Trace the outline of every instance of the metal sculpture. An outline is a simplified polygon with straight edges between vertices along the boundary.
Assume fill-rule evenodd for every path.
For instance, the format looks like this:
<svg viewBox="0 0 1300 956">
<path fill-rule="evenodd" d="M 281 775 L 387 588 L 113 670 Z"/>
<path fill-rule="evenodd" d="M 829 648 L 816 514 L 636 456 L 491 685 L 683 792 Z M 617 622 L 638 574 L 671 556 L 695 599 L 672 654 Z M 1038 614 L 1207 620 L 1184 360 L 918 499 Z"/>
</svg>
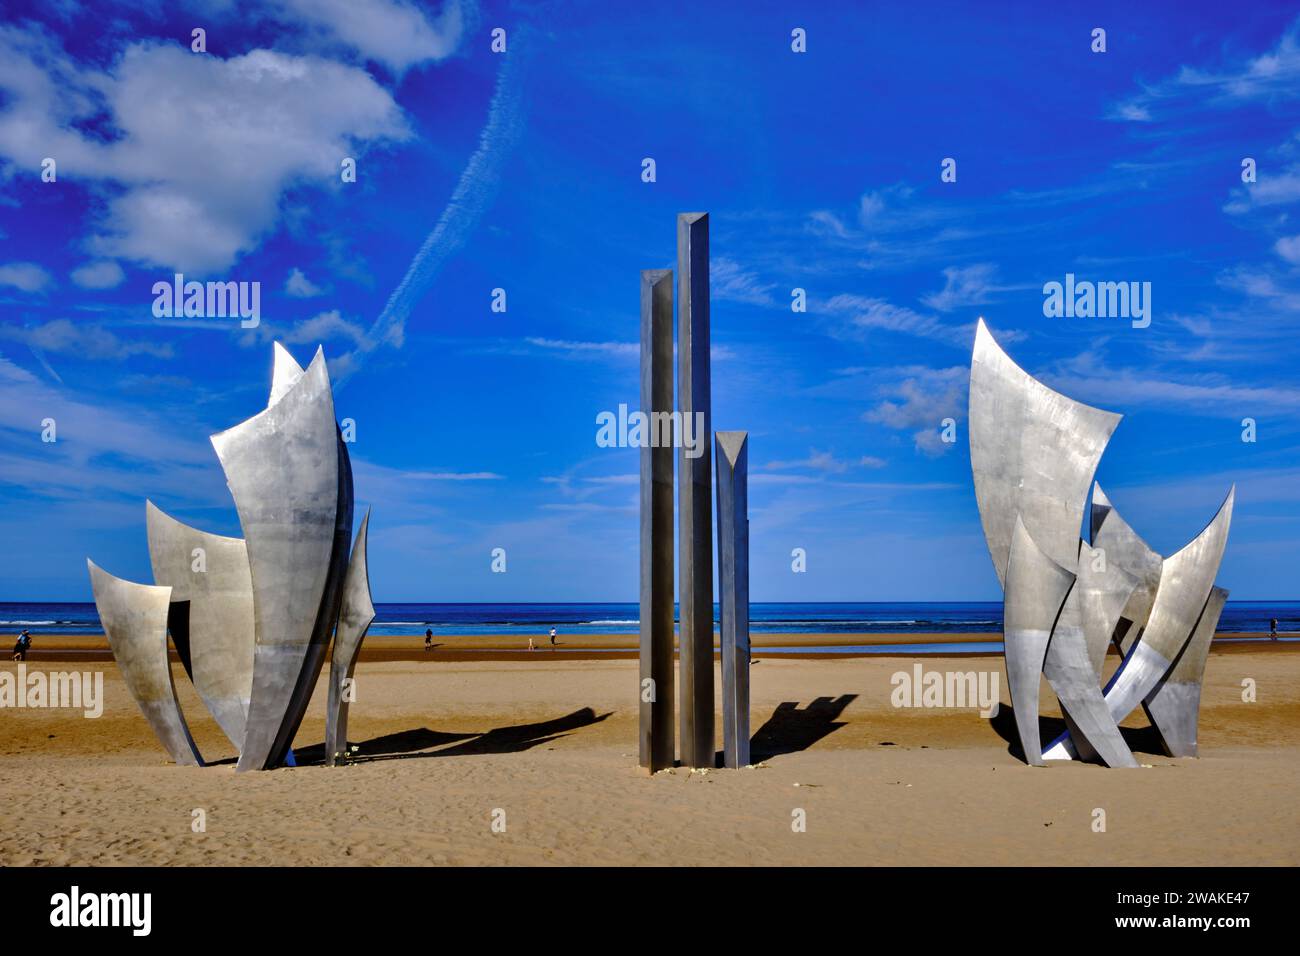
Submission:
<svg viewBox="0 0 1300 956">
<path fill-rule="evenodd" d="M 367 510 L 357 534 L 343 587 L 342 599 L 332 648 L 327 711 L 326 764 L 333 767 L 342 755 L 346 760 L 347 748 L 347 726 L 350 703 L 354 700 L 354 671 L 361 644 L 376 613 L 370 593 L 367 560 L 367 534 L 369 515 Z"/>
<path fill-rule="evenodd" d="M 665 421 L 674 422 L 673 442 L 679 444 L 677 516 L 677 595 L 680 609 L 678 686 L 680 762 L 691 769 L 716 767 L 715 733 L 712 514 L 709 228 L 708 213 L 680 213 L 677 218 L 678 290 L 677 365 L 677 410 L 672 409 L 672 271 L 658 269 L 641 272 L 641 409 L 655 438 L 642 445 L 640 479 L 640 648 L 639 765 L 652 771 L 673 765 L 673 458 L 663 438 Z M 722 620 L 724 762 L 727 767 L 747 765 L 749 758 L 748 719 L 748 599 L 747 432 L 717 432 L 718 550 Z"/>
<path fill-rule="evenodd" d="M 203 761 L 190 733 L 176 696 L 168 651 L 167 624 L 171 595 L 170 587 L 138 584 L 111 575 L 87 560 L 92 591 L 110 647 L 122 673 L 125 684 L 164 748 L 177 765 L 202 766 Z"/>
<path fill-rule="evenodd" d="M 1121 653 L 1126 654 L 1149 618 L 1161 580 L 1165 560 L 1141 538 L 1114 509 L 1100 485 L 1094 485 L 1091 515 L 1091 532 L 1094 546 L 1106 554 L 1109 564 L 1123 568 L 1136 579 L 1135 586 L 1123 609 L 1115 641 Z"/>
<path fill-rule="evenodd" d="M 678 484 L 680 641 L 680 754 L 683 765 L 694 768 L 713 768 L 716 759 L 714 714 L 713 591 L 711 524 L 712 519 L 710 446 L 711 422 L 709 252 L 709 222 L 707 213 L 680 213 L 677 218 L 678 296 L 678 405 L 683 429 L 696 429 L 699 456 L 691 457 L 686 442 L 681 442 Z"/>
<path fill-rule="evenodd" d="M 970 379 L 970 446 L 975 489 L 988 547 L 1004 593 L 1004 643 L 1008 682 L 1019 736 L 1028 763 L 1080 757 L 1114 766 L 1137 766 L 1117 725 L 1142 702 L 1172 755 L 1195 754 L 1196 707 L 1205 657 L 1226 593 L 1212 587 L 1226 544 L 1233 502 L 1232 490 L 1212 523 L 1187 547 L 1165 560 L 1147 546 L 1117 514 L 1099 486 L 1094 490 L 1090 519 L 1091 545 L 1078 539 L 1089 484 L 1119 416 L 1074 401 L 1047 388 L 1015 364 L 997 345 L 981 318 L 976 331 Z M 1061 704 L 1068 730 L 1044 750 L 1039 747 L 1038 675 L 1046 676 Z M 1100 683 L 1106 648 L 1113 639 L 1126 656 L 1103 692 Z"/>
<path fill-rule="evenodd" d="M 174 520 L 149 503 L 147 509 L 151 558 L 159 588 L 106 586 L 91 572 L 104 627 L 126 633 L 124 622 L 152 620 L 160 613 L 164 649 L 168 629 L 200 696 L 224 732 L 240 750 L 237 771 L 270 768 L 293 760 L 291 745 L 317 681 L 332 636 L 338 624 L 334 670 L 350 677 L 362 637 L 375 613 L 369 595 L 365 540 L 368 514 L 354 558 L 349 562 L 353 513 L 352 473 L 348 451 L 337 423 L 323 349 L 304 370 L 281 345 L 275 343 L 271 391 L 265 411 L 211 438 L 229 485 L 244 533 L 243 539 L 206 534 Z M 171 753 L 177 748 L 174 721 L 159 725 L 153 697 L 135 695 Z M 135 642 L 120 639 L 113 649 L 129 682 L 133 681 Z M 345 746 L 347 702 L 331 701 L 330 723 Z"/>
<path fill-rule="evenodd" d="M 246 548 L 243 540 L 203 532 L 177 521 L 146 500 L 146 523 L 154 582 L 171 588 L 168 625 L 174 644 L 189 649 L 182 656 L 192 683 L 210 713 L 235 747 L 242 748 L 252 684 L 255 640 L 253 593 Z"/>
<path fill-rule="evenodd" d="M 1212 590 L 1202 611 L 1195 630 L 1171 669 L 1144 701 L 1147 714 L 1160 735 L 1167 756 L 1198 756 L 1198 720 L 1204 670 L 1210 644 L 1229 592 L 1216 586 Z"/>
<path fill-rule="evenodd" d="M 724 431 L 716 433 L 715 442 L 717 490 L 718 560 L 722 674 L 723 751 L 725 767 L 735 768 L 750 764 L 749 707 L 750 693 L 749 673 L 750 665 L 747 485 L 748 449 L 746 431 Z"/>
<path fill-rule="evenodd" d="M 1107 707 L 1115 722 L 1120 722 L 1150 697 L 1171 670 L 1193 636 L 1210 596 L 1226 545 L 1235 495 L 1235 485 L 1209 525 L 1188 545 L 1162 562 L 1159 585 L 1140 636 L 1131 641 L 1123 661 L 1105 689 Z M 1066 759 L 1080 755 L 1069 732 L 1055 741 L 1044 754 L 1045 759 Z M 1204 657 L 1194 675 L 1185 670 L 1178 683 L 1200 682 Z M 1171 727 L 1169 737 L 1186 744 L 1186 734 Z M 1118 514 L 1112 508 L 1104 521 L 1118 520 Z M 1180 722 L 1186 726 L 1187 721 L 1180 713 Z"/>
<path fill-rule="evenodd" d="M 640 515 L 639 764 L 652 773 L 673 766 L 675 750 L 674 726 L 673 449 L 668 445 L 647 443 L 640 448 Z M 641 272 L 640 306 L 641 354 L 640 402 L 642 410 L 653 415 L 672 412 L 672 352 L 673 276 L 671 270 L 651 270 Z"/>
<path fill-rule="evenodd" d="M 1025 759 L 1032 764 L 1041 764 L 1041 749 L 1038 715 L 1039 685 L 1053 625 L 1074 582 L 1074 576 L 1044 554 L 1028 533 L 1018 515 L 1013 528 L 1006 576 L 1004 612 L 1004 640 L 1007 680 Z"/>
<path fill-rule="evenodd" d="M 277 401 L 261 413 L 211 439 L 226 475 L 247 543 L 254 598 L 257 641 L 246 735 L 236 770 L 261 769 L 277 765 L 285 758 L 318 676 L 337 611 L 339 592 L 351 531 L 351 483 L 346 450 L 339 436 L 323 351 L 319 349 L 311 364 Z"/>
</svg>

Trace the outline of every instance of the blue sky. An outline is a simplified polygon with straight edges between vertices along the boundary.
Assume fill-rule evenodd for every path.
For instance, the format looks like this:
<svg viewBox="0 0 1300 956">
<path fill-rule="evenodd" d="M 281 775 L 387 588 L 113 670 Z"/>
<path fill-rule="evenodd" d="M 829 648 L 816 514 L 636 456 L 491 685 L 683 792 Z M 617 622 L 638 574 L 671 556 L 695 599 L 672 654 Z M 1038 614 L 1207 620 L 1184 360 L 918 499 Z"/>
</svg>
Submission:
<svg viewBox="0 0 1300 956">
<path fill-rule="evenodd" d="M 674 266 L 676 212 L 711 213 L 715 428 L 750 430 L 751 592 L 754 600 L 995 600 L 1000 596 L 976 510 L 964 429 L 968 362 L 977 315 L 1023 367 L 1072 397 L 1125 414 L 1097 474 L 1118 510 L 1165 554 L 1197 534 L 1235 480 L 1238 502 L 1220 581 L 1238 599 L 1295 598 L 1300 545 L 1300 25 L 1285 5 L 1263 4 L 950 4 L 671 4 L 631 13 L 623 5 L 313 0 L 4 6 L 0 55 L 0 600 L 89 600 L 85 556 L 122 576 L 149 581 L 143 499 L 206 531 L 240 533 L 209 437 L 264 407 L 275 338 L 305 363 L 320 343 L 330 360 L 339 416 L 356 419 L 356 503 L 373 506 L 370 573 L 377 601 L 635 601 L 637 584 L 637 450 L 596 447 L 596 414 L 637 403 L 639 270 Z M 179 270 L 189 278 L 261 282 L 262 323 L 250 332 L 231 319 L 157 320 L 151 287 Z M 1141 330 L 1122 319 L 1044 318 L 1042 285 L 1071 271 L 1083 280 L 1151 282 L 1153 323 Z M 959 423 L 955 445 L 938 440 L 945 416 Z M 792 288 L 807 289 L 807 313 L 790 311 Z M 340 161 L 356 158 L 357 182 L 340 182 Z M 42 158 L 56 158 L 58 182 L 41 182 Z M 939 181 L 943 158 L 957 159 L 957 182 Z M 794 547 L 807 550 L 808 573 L 791 573 Z M 490 572 L 495 547 L 507 549 L 507 574 Z M 56 419 L 58 442 L 41 442 L 42 419 Z M 793 28 L 807 30 L 807 53 L 791 52 Z M 206 29 L 206 54 L 190 51 L 193 28 Z M 506 53 L 490 51 L 492 29 L 506 30 Z M 507 312 L 490 310 L 495 287 L 507 289 Z M 1106 29 L 1106 53 L 1091 52 L 1093 28 Z M 641 182 L 643 158 L 655 158 L 657 182 Z M 1242 183 L 1243 158 L 1257 161 L 1257 182 Z M 1241 441 L 1245 417 L 1257 420 L 1257 442 Z"/>
</svg>

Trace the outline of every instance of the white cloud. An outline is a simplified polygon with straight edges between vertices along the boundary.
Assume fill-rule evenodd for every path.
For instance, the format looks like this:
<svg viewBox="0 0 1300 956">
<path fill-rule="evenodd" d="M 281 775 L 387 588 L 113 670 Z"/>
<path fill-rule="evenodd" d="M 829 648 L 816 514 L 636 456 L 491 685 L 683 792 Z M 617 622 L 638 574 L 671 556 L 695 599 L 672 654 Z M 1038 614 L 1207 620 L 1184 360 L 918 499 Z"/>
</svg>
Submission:
<svg viewBox="0 0 1300 956">
<path fill-rule="evenodd" d="M 921 301 L 929 307 L 946 313 L 960 307 L 987 303 L 996 292 L 1001 291 L 994 283 L 997 269 L 993 264 L 983 263 L 964 267 L 950 267 L 943 270 L 945 285 L 942 290 L 924 296 Z"/>
<path fill-rule="evenodd" d="M 797 460 L 779 460 L 766 463 L 764 467 L 768 470 L 785 470 L 793 468 L 806 468 L 829 473 L 844 473 L 849 467 L 849 462 L 836 458 L 833 453 L 811 449 L 808 458 Z"/>
<path fill-rule="evenodd" d="M 528 337 L 524 340 L 530 345 L 547 350 L 562 352 L 571 357 L 611 356 L 621 358 L 635 358 L 640 356 L 640 343 L 559 340 L 537 337 Z"/>
<path fill-rule="evenodd" d="M 761 306 L 772 306 L 775 302 L 773 295 L 774 285 L 762 283 L 754 273 L 746 271 L 737 261 L 724 257 L 711 259 L 710 266 L 710 291 L 713 298 Z"/>
<path fill-rule="evenodd" d="M 87 289 L 108 289 L 116 287 L 124 281 L 125 275 L 118 263 L 112 260 L 101 260 L 87 263 L 72 271 L 71 276 L 74 283 Z"/>
<path fill-rule="evenodd" d="M 323 290 L 310 281 L 300 269 L 295 267 L 291 271 L 286 281 L 285 288 L 286 294 L 296 298 L 308 298 L 320 295 Z"/>
<path fill-rule="evenodd" d="M 881 189 L 864 193 L 859 200 L 858 219 L 861 226 L 869 228 L 878 224 L 899 206 L 909 200 L 915 190 L 910 186 L 903 184 L 895 184 Z"/>
<path fill-rule="evenodd" d="M 1275 244 L 1274 249 L 1279 256 L 1291 264 L 1300 265 L 1300 235 L 1279 238 Z"/>
<path fill-rule="evenodd" d="M 811 449 L 808 458 L 796 460 L 779 460 L 766 463 L 763 468 L 768 471 L 784 471 L 792 469 L 808 469 L 830 474 L 842 474 L 854 466 L 873 469 L 884 467 L 887 463 L 884 459 L 874 456 L 863 456 L 856 462 L 838 458 L 831 452 Z M 762 476 L 774 480 L 778 476 Z M 793 479 L 797 476 L 785 476 Z"/>
<path fill-rule="evenodd" d="M 287 327 L 280 324 L 263 321 L 255 330 L 251 330 L 239 339 L 242 345 L 253 346 L 276 340 L 289 344 L 304 344 L 314 346 L 331 340 L 346 340 L 357 346 L 366 340 L 366 332 L 359 324 L 348 320 L 337 309 L 322 312 L 310 318 L 296 322 Z M 344 361 L 347 356 L 340 356 L 331 361 Z M 331 364 L 331 376 L 335 367 Z"/>
<path fill-rule="evenodd" d="M 358 156 L 369 144 L 406 139 L 411 133 L 394 99 L 362 69 L 315 57 L 256 50 L 227 60 L 212 54 L 199 56 L 178 45 L 141 42 L 128 47 L 105 73 L 79 67 L 45 34 L 0 26 L 0 84 L 6 107 L 0 114 L 0 155 L 21 169 L 36 170 L 45 155 L 58 158 L 60 175 L 112 185 L 103 213 L 87 245 L 94 254 L 200 275 L 224 271 L 277 226 L 283 192 L 302 183 L 335 187 L 342 158 Z M 74 123 L 95 116 L 118 133 L 111 140 L 81 133 Z"/>
<path fill-rule="evenodd" d="M 44 269 L 34 263 L 24 262 L 14 262 L 0 265 L 0 286 L 10 286 L 25 292 L 39 292 L 50 282 L 50 276 Z"/>
<path fill-rule="evenodd" d="M 885 398 L 860 416 L 864 421 L 882 424 L 891 429 L 912 431 L 915 448 L 925 454 L 935 456 L 949 452 L 955 444 L 942 441 L 941 431 L 944 418 L 962 421 L 966 412 L 969 369 L 963 365 L 941 369 L 914 367 L 902 369 L 903 377 L 881 390 Z"/>
<path fill-rule="evenodd" d="M 1141 92 L 1114 106 L 1106 115 L 1110 120 L 1148 122 L 1155 113 L 1190 107 L 1196 108 L 1206 105 L 1229 108 L 1253 101 L 1263 102 L 1293 100 L 1300 96 L 1300 33 L 1294 24 L 1281 37 L 1272 50 L 1214 71 L 1184 65 L 1173 75 L 1159 82 L 1145 86 Z"/>
<path fill-rule="evenodd" d="M 895 305 L 882 299 L 851 294 L 839 294 L 828 300 L 825 307 L 828 313 L 845 317 L 850 330 L 860 331 L 874 329 L 904 333 L 930 338 L 953 339 L 957 330 L 944 324 L 932 316 L 921 314 L 909 308 Z"/>
<path fill-rule="evenodd" d="M 464 34 L 466 19 L 460 0 L 447 0 L 438 14 L 431 16 L 416 5 L 398 0 L 278 0 L 278 5 L 285 13 L 292 14 L 295 23 L 309 25 L 354 49 L 364 57 L 380 62 L 398 72 L 420 63 L 441 60 L 453 54 Z"/>
<path fill-rule="evenodd" d="M 1300 166 L 1291 166 L 1287 170 L 1274 174 L 1261 174 L 1258 181 L 1248 186 L 1239 186 L 1232 190 L 1231 197 L 1224 207 L 1224 211 L 1233 214 L 1243 214 L 1255 208 L 1291 204 L 1300 201 Z"/>
<path fill-rule="evenodd" d="M 70 355 L 78 358 L 94 360 L 121 360 L 140 353 L 167 359 L 174 354 L 170 344 L 146 340 L 126 341 L 99 325 L 73 322 L 67 319 L 58 319 L 30 327 L 0 326 L 0 337 L 20 342 L 36 351 Z"/>
</svg>

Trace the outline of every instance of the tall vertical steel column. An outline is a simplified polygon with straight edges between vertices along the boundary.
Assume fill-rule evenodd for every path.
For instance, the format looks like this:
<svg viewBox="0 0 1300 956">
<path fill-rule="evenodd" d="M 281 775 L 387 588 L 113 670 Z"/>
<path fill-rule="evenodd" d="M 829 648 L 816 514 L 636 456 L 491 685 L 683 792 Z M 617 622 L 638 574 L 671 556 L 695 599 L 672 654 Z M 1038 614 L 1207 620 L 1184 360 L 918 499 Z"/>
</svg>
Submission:
<svg viewBox="0 0 1300 956">
<path fill-rule="evenodd" d="M 674 722 L 673 461 L 672 445 L 644 446 L 640 450 L 640 610 L 639 763 L 651 772 L 674 766 Z M 672 336 L 673 312 L 673 274 L 671 270 L 648 270 L 641 273 L 640 308 L 641 357 L 640 408 L 648 416 L 654 413 L 671 414 L 673 401 Z"/>
<path fill-rule="evenodd" d="M 732 769 L 750 764 L 749 709 L 749 671 L 750 665 L 747 484 L 747 431 L 716 432 L 717 525 L 718 529 L 718 565 L 721 631 L 723 740 L 724 766 Z"/>
<path fill-rule="evenodd" d="M 678 516 L 679 523 L 680 683 L 680 754 L 683 765 L 690 767 L 715 767 L 713 671 L 713 607 L 711 473 L 711 418 L 708 217 L 706 213 L 681 213 L 677 221 L 678 281 L 678 406 L 682 419 L 683 436 L 690 433 L 696 442 L 697 458 L 683 439 L 680 450 Z"/>
</svg>

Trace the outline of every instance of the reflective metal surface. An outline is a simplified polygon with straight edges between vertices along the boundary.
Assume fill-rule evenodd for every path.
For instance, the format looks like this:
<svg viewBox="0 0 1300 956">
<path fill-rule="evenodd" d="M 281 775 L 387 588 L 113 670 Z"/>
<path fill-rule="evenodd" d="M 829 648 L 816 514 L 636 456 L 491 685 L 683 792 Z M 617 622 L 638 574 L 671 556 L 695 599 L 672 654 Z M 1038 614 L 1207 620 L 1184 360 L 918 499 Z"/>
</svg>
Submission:
<svg viewBox="0 0 1300 956">
<path fill-rule="evenodd" d="M 1235 494 L 1235 485 L 1213 520 L 1192 542 L 1164 561 L 1160 582 L 1146 627 L 1107 686 L 1105 694 L 1108 709 L 1117 723 L 1121 722 L 1157 687 L 1191 637 L 1207 601 L 1225 549 Z M 1053 742 L 1044 756 L 1048 759 L 1068 759 L 1072 754 L 1066 737 Z"/>
<path fill-rule="evenodd" d="M 268 409 L 211 439 L 228 480 L 246 540 L 254 601 L 256 641 L 252 687 L 244 742 L 237 770 L 274 767 L 284 755 L 310 689 L 299 678 L 318 674 L 332 619 L 327 583 L 347 557 L 336 557 L 337 526 L 340 521 L 341 448 L 323 352 L 319 350 L 308 369 Z"/>
<path fill-rule="evenodd" d="M 644 445 L 639 449 L 639 684 L 638 689 L 639 765 L 652 773 L 675 765 L 674 606 L 673 448 Z M 647 270 L 640 273 L 640 408 L 649 413 L 671 413 L 673 402 L 672 334 L 673 304 L 673 275 L 671 270 Z"/>
<path fill-rule="evenodd" d="M 1214 586 L 1192 635 L 1172 667 L 1144 702 L 1147 713 L 1161 736 L 1167 756 L 1198 756 L 1197 738 L 1199 709 L 1204 669 L 1210 645 L 1228 595 L 1227 590 Z"/>
<path fill-rule="evenodd" d="M 244 540 L 210 534 L 180 523 L 147 500 L 146 504 L 149 550 L 155 583 L 171 588 L 170 627 L 174 643 L 187 642 L 189 649 L 189 673 L 200 698 L 237 750 L 242 748 L 252 683 L 255 639 L 252 585 Z"/>
<path fill-rule="evenodd" d="M 1127 654 L 1140 631 L 1148 622 L 1164 568 L 1164 558 L 1146 543 L 1124 520 L 1115 509 L 1099 485 L 1094 486 L 1091 518 L 1093 546 L 1105 552 L 1109 566 L 1118 566 L 1137 579 L 1135 587 L 1122 613 L 1124 624 L 1118 637 L 1118 643 L 1122 652 Z"/>
<path fill-rule="evenodd" d="M 284 347 L 276 341 L 273 345 L 273 363 L 272 384 L 268 402 L 268 407 L 277 403 L 301 377 L 304 370 Z"/>
<path fill-rule="evenodd" d="M 1005 582 L 1014 524 L 1018 515 L 1032 539 L 1048 558 L 1063 568 L 1074 568 L 1085 501 L 1098 461 L 1121 416 L 1077 402 L 1048 388 L 1018 367 L 995 342 L 983 321 L 979 321 L 972 359 L 969 400 L 969 436 L 972 469 L 979 508 L 989 550 L 1000 582 Z"/>
<path fill-rule="evenodd" d="M 1083 605 L 1097 597 L 1085 598 L 1085 591 L 1091 589 L 1095 592 L 1098 577 L 1090 550 L 1085 546 L 1080 548 L 1079 572 L 1053 629 L 1044 664 L 1043 671 L 1057 696 L 1077 749 L 1084 759 L 1099 760 L 1110 767 L 1136 767 L 1137 763 L 1108 710 L 1091 657 L 1089 642 L 1083 620 Z"/>
<path fill-rule="evenodd" d="M 718 566 L 722 676 L 723 743 L 724 766 L 732 769 L 750 765 L 749 705 L 750 701 L 749 571 L 747 497 L 748 446 L 746 431 L 716 432 L 715 443 L 717 492 Z"/>
<path fill-rule="evenodd" d="M 356 662 L 362 642 L 375 614 L 369 586 L 367 560 L 367 532 L 370 513 L 367 509 L 356 538 L 343 586 L 339 616 L 332 648 L 327 709 L 326 764 L 333 766 L 341 754 L 346 757 L 348 716 L 350 703 L 354 696 L 344 682 L 353 680 Z"/>
<path fill-rule="evenodd" d="M 1013 525 L 1005 583 L 1004 608 L 1004 648 L 1008 685 L 1019 735 L 1026 762 L 1042 766 L 1042 750 L 1038 714 L 1040 680 L 1053 626 L 1074 581 L 1074 575 L 1046 556 L 1029 534 L 1018 516 Z"/>
<path fill-rule="evenodd" d="M 1108 557 L 1103 549 L 1095 549 L 1081 543 L 1077 585 L 1078 605 L 1090 665 L 1094 673 L 1094 684 L 1099 686 L 1105 658 L 1123 611 L 1138 584 L 1138 579 Z"/>
<path fill-rule="evenodd" d="M 168 654 L 167 623 L 171 592 L 169 587 L 145 585 L 127 581 L 107 573 L 87 560 L 95 603 L 111 649 L 129 691 L 172 760 L 179 765 L 202 766 L 202 759 L 192 738 L 176 697 Z"/>
<path fill-rule="evenodd" d="M 711 423 L 709 248 L 709 221 L 707 213 L 681 213 L 677 217 L 678 290 L 678 407 L 684 424 L 694 429 L 697 412 L 701 416 L 698 434 L 700 455 L 691 458 L 684 441 L 678 455 L 678 549 L 680 758 L 683 766 L 711 768 L 716 764 L 714 694 L 713 590 Z"/>
</svg>

